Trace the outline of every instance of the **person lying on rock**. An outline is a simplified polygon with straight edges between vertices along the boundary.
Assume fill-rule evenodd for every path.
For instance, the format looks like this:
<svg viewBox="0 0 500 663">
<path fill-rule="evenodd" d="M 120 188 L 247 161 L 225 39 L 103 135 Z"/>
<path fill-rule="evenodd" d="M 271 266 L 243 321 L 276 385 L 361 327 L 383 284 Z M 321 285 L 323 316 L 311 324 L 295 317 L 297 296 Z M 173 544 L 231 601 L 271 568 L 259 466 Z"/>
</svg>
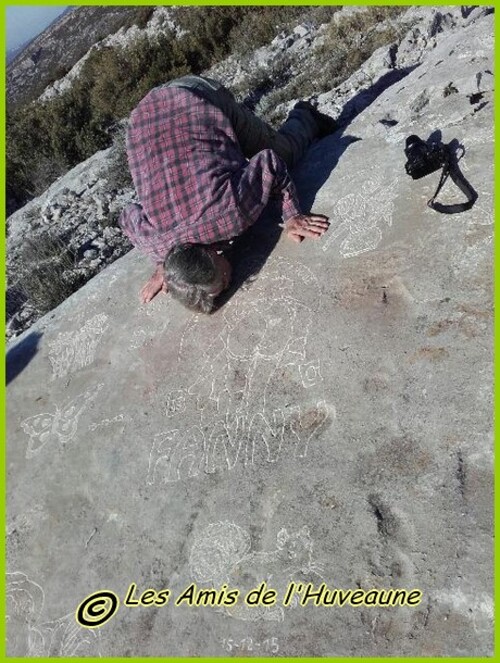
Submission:
<svg viewBox="0 0 500 663">
<path fill-rule="evenodd" d="M 148 302 L 161 291 L 170 291 L 173 297 L 189 308 L 206 313 L 212 310 L 215 298 L 230 285 L 231 265 L 224 255 L 224 247 L 256 222 L 271 197 L 281 197 L 283 227 L 288 237 L 295 242 L 321 237 L 329 227 L 328 217 L 320 214 L 303 214 L 300 209 L 295 188 L 287 168 L 294 166 L 315 139 L 332 133 L 337 127 L 333 118 L 323 115 L 307 102 L 298 102 L 279 131 L 274 130 L 242 105 L 238 104 L 229 90 L 215 80 L 190 74 L 149 91 L 131 114 L 126 140 L 128 162 L 140 204 L 133 203 L 124 209 L 119 220 L 120 227 L 138 249 L 151 257 L 157 266 L 155 272 L 141 291 L 142 302 Z"/>
</svg>

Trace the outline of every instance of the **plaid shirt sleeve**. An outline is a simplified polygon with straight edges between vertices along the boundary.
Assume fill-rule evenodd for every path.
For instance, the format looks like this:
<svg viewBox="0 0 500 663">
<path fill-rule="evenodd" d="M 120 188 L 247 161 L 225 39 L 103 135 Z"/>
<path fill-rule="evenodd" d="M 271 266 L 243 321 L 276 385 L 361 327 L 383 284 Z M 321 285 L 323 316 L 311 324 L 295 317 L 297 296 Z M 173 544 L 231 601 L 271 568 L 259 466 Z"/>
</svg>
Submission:
<svg viewBox="0 0 500 663">
<path fill-rule="evenodd" d="M 281 198 L 282 204 L 282 216 L 284 222 L 296 215 L 301 213 L 295 186 L 289 175 L 285 162 L 271 149 L 266 149 L 253 156 L 248 164 L 233 176 L 233 188 L 236 201 L 240 212 L 247 221 L 246 226 L 242 228 L 240 232 L 256 221 L 266 206 L 271 196 Z"/>
<path fill-rule="evenodd" d="M 136 247 L 140 251 L 151 258 L 155 264 L 159 264 L 163 262 L 166 254 L 171 247 L 171 240 L 169 236 L 154 228 L 150 222 L 141 205 L 134 203 L 130 203 L 122 212 L 119 218 L 118 223 L 124 233 Z"/>
</svg>

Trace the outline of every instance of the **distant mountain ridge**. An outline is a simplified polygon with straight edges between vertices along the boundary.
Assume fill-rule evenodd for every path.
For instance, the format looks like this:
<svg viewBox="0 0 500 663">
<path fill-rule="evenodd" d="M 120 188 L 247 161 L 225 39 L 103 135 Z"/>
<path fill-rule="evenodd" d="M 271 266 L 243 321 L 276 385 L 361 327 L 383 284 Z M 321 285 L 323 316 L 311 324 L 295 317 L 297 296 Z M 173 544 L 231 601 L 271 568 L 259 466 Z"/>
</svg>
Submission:
<svg viewBox="0 0 500 663">
<path fill-rule="evenodd" d="M 75 6 L 68 6 L 65 10 L 49 23 L 44 29 L 34 36 L 25 41 L 17 47 L 7 50 L 6 60 L 8 65 L 25 49 L 36 39 L 44 32 L 49 29 L 53 26 L 66 15 L 74 9 L 75 9 Z"/>
<path fill-rule="evenodd" d="M 136 6 L 71 6 L 51 23 L 45 30 L 32 40 L 10 53 L 7 60 L 7 102 L 11 105 L 29 102 L 38 97 L 50 82 L 60 76 L 61 71 L 70 69 L 89 49 L 96 42 L 117 30 L 124 25 L 132 25 L 139 11 L 144 11 L 144 7 Z"/>
<path fill-rule="evenodd" d="M 36 39 L 52 27 L 67 14 L 75 9 L 75 6 L 68 6 L 65 10 L 49 23 L 41 32 L 25 41 L 17 47 L 7 50 L 6 58 L 7 66 L 19 55 Z"/>
<path fill-rule="evenodd" d="M 10 64 L 24 49 L 28 47 L 32 40 L 31 39 L 12 49 L 7 50 L 6 57 L 7 64 Z"/>
<path fill-rule="evenodd" d="M 36 39 L 44 32 L 52 27 L 57 22 L 74 9 L 75 9 L 75 6 L 68 6 L 65 10 L 54 19 L 42 30 L 37 34 L 29 38 L 19 45 L 13 48 L 7 50 L 6 57 L 7 66 L 19 55 Z"/>
</svg>

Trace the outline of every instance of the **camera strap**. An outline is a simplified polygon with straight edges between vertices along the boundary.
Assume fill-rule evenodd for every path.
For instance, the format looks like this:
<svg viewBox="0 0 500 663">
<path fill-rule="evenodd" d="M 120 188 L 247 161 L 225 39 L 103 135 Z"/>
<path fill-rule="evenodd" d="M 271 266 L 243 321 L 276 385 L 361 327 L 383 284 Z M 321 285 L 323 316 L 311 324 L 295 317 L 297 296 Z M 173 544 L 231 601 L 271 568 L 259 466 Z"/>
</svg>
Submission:
<svg viewBox="0 0 500 663">
<path fill-rule="evenodd" d="M 462 212 L 471 209 L 478 197 L 477 193 L 466 179 L 459 169 L 455 152 L 452 151 L 449 145 L 443 145 L 445 153 L 445 161 L 438 186 L 434 194 L 426 204 L 431 208 L 439 212 L 447 214 L 453 214 Z M 435 200 L 449 175 L 455 184 L 467 197 L 467 202 L 454 204 L 443 204 L 435 201 Z"/>
</svg>

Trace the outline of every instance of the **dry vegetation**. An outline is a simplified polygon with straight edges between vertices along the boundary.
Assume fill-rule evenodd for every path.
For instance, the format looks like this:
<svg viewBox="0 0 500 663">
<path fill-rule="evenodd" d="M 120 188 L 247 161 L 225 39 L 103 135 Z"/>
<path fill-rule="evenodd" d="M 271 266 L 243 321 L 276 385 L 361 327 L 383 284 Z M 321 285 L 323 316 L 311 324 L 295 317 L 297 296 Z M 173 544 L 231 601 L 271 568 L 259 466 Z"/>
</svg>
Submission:
<svg viewBox="0 0 500 663">
<path fill-rule="evenodd" d="M 276 107 L 285 102 L 298 98 L 307 98 L 330 90 L 351 76 L 370 56 L 377 49 L 395 42 L 399 42 L 404 35 L 404 30 L 393 19 L 405 11 L 407 7 L 388 6 L 384 7 L 367 7 L 365 11 L 344 17 L 341 21 L 331 21 L 328 27 L 322 45 L 315 49 L 303 70 L 284 87 L 280 87 L 270 94 L 264 97 L 257 107 L 256 111 L 274 125 L 279 125 L 284 118 L 281 110 L 276 111 Z M 278 80 L 282 70 L 281 65 L 276 73 Z"/>
<path fill-rule="evenodd" d="M 41 316 L 57 306 L 80 287 L 81 283 L 74 271 L 75 262 L 74 257 L 61 240 L 50 232 L 45 231 L 25 240 L 22 249 L 21 261 L 22 267 L 21 273 L 16 275 L 16 279 L 9 279 L 11 290 L 15 291 L 22 300 L 28 302 Z"/>
</svg>

